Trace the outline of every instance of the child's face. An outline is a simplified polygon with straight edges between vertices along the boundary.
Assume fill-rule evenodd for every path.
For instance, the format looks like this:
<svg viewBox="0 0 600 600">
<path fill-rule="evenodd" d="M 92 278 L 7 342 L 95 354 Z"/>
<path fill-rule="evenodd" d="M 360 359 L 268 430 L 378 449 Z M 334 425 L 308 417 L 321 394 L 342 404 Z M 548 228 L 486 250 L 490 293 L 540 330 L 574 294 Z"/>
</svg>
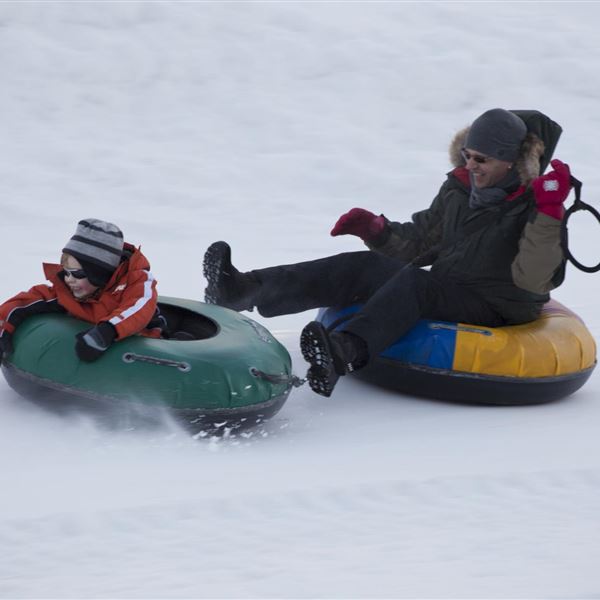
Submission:
<svg viewBox="0 0 600 600">
<path fill-rule="evenodd" d="M 73 295 L 77 299 L 83 299 L 95 293 L 98 287 L 91 284 L 87 278 L 78 279 L 66 272 L 64 279 L 65 284 L 67 285 Z M 66 270 L 78 270 L 82 269 L 80 262 L 72 256 L 65 254 L 61 261 L 61 266 Z"/>
</svg>

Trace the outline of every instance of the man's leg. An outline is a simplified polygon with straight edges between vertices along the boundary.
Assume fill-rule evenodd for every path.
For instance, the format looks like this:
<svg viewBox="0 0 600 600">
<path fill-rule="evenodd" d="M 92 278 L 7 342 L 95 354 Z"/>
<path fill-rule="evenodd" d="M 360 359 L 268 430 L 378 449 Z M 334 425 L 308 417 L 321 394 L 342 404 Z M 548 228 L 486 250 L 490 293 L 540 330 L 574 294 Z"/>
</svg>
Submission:
<svg viewBox="0 0 600 600">
<path fill-rule="evenodd" d="M 354 315 L 342 326 L 343 330 L 358 336 L 366 341 L 371 355 L 376 356 L 405 334 L 421 319 L 434 319 L 475 324 L 493 327 L 503 325 L 503 318 L 487 303 L 484 298 L 465 287 L 450 280 L 438 277 L 427 270 L 408 265 L 397 273 L 382 286 L 368 299 L 359 312 Z"/>
<path fill-rule="evenodd" d="M 204 257 L 204 273 L 208 282 L 205 298 L 207 302 L 217 304 L 238 310 L 252 310 L 255 306 L 262 316 L 269 317 L 300 312 L 325 306 L 344 306 L 358 302 L 364 302 L 404 266 L 402 261 L 367 251 L 340 254 L 325 258 L 288 265 L 277 266 L 241 273 L 231 264 L 231 250 L 225 242 L 216 242 L 209 247 Z"/>
<path fill-rule="evenodd" d="M 301 349 L 304 357 L 310 365 L 307 376 L 312 389 L 322 395 L 329 396 L 340 376 L 365 365 L 371 357 L 375 357 L 408 331 L 422 318 L 458 321 L 496 327 L 503 323 L 502 318 L 488 305 L 484 299 L 465 288 L 450 281 L 439 278 L 425 270 L 407 265 L 384 284 L 367 300 L 362 309 L 341 326 L 341 330 L 329 333 L 322 324 L 314 321 L 306 326 L 301 335 Z"/>
</svg>

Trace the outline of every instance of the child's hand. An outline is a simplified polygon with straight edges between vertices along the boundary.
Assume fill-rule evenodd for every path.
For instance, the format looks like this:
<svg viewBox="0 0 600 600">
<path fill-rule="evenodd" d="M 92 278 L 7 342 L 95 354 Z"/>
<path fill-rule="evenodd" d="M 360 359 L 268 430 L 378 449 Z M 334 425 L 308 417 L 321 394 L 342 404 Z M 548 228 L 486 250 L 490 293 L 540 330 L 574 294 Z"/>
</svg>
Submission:
<svg viewBox="0 0 600 600">
<path fill-rule="evenodd" d="M 98 359 L 108 348 L 114 341 L 116 337 L 116 332 L 113 326 L 107 322 L 102 322 L 88 330 L 77 334 L 76 339 L 75 351 L 80 360 L 87 362 L 92 362 Z"/>
</svg>

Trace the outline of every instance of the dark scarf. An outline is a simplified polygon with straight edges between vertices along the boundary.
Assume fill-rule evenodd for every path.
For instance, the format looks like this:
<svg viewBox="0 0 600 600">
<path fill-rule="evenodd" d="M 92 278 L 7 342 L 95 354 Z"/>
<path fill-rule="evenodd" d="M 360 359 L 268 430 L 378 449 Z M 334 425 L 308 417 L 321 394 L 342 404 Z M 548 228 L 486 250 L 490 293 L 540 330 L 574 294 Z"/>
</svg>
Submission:
<svg viewBox="0 0 600 600">
<path fill-rule="evenodd" d="M 489 208 L 500 205 L 509 195 L 517 190 L 520 184 L 520 179 L 518 174 L 515 169 L 511 169 L 504 178 L 497 183 L 495 187 L 478 188 L 474 185 L 473 176 L 470 172 L 469 174 L 471 185 L 471 190 L 469 200 L 469 205 L 471 209 L 482 208 Z"/>
</svg>

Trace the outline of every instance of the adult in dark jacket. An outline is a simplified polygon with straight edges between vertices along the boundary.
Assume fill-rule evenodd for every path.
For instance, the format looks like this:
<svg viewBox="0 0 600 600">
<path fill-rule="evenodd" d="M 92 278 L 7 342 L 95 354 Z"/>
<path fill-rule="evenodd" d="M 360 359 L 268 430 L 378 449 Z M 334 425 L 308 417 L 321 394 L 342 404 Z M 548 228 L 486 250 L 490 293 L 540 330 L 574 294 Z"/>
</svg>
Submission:
<svg viewBox="0 0 600 600">
<path fill-rule="evenodd" d="M 468 323 L 492 327 L 534 321 L 550 293 L 564 278 L 564 258 L 560 243 L 560 227 L 570 186 L 570 167 L 558 160 L 552 160 L 553 170 L 543 176 L 562 131 L 559 125 L 540 112 L 492 109 L 479 116 L 471 125 L 455 135 L 449 150 L 453 167 L 429 208 L 414 214 L 410 222 L 396 223 L 357 207 L 340 217 L 330 234 L 359 236 L 371 251 L 345 253 L 321 259 L 240 273 L 231 263 L 231 249 L 224 241 L 211 244 L 204 257 L 204 273 L 208 283 L 205 300 L 237 310 L 252 310 L 255 306 L 261 315 L 268 317 L 322 307 L 363 303 L 362 308 L 343 324 L 341 330 L 330 333 L 316 320 L 306 325 L 301 335 L 301 349 L 310 366 L 307 376 L 313 391 L 329 397 L 340 375 L 360 368 L 413 327 L 420 317 Z"/>
</svg>

